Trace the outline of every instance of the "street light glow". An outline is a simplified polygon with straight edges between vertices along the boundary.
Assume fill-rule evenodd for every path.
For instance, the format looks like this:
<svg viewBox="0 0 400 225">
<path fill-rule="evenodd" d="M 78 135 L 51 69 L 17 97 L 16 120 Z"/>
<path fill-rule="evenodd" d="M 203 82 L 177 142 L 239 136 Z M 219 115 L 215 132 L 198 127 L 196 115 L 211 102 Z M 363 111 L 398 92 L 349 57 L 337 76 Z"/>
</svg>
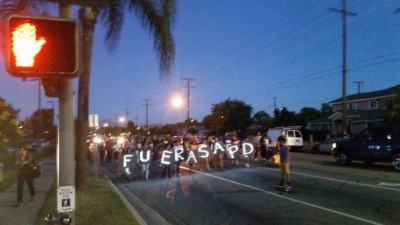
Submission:
<svg viewBox="0 0 400 225">
<path fill-rule="evenodd" d="M 125 118 L 123 117 L 121 117 L 117 120 L 121 123 L 125 122 Z"/>
<path fill-rule="evenodd" d="M 182 96 L 175 96 L 172 100 L 172 106 L 175 108 L 179 108 L 183 105 L 183 101 L 181 97 Z"/>
</svg>

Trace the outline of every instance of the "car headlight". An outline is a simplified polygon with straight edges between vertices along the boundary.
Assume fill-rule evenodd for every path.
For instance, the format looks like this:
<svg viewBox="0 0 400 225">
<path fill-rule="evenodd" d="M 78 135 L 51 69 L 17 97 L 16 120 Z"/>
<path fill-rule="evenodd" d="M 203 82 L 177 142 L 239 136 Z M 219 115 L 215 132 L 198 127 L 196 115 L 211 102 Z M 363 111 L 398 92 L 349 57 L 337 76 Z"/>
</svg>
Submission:
<svg viewBox="0 0 400 225">
<path fill-rule="evenodd" d="M 332 149 L 335 149 L 336 147 L 336 143 L 333 143 L 332 145 Z"/>
</svg>

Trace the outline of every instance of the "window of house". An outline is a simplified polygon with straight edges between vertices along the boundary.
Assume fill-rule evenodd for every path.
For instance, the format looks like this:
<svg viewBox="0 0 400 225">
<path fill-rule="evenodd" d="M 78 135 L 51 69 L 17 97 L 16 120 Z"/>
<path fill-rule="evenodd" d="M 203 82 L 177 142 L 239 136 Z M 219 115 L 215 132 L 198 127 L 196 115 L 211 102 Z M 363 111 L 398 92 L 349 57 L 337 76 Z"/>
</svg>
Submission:
<svg viewBox="0 0 400 225">
<path fill-rule="evenodd" d="M 348 110 L 356 110 L 357 109 L 356 104 L 355 102 L 351 102 L 349 103 L 348 104 Z"/>
<path fill-rule="evenodd" d="M 378 108 L 378 104 L 377 100 L 372 100 L 370 103 L 371 110 L 372 109 L 377 109 Z"/>
</svg>

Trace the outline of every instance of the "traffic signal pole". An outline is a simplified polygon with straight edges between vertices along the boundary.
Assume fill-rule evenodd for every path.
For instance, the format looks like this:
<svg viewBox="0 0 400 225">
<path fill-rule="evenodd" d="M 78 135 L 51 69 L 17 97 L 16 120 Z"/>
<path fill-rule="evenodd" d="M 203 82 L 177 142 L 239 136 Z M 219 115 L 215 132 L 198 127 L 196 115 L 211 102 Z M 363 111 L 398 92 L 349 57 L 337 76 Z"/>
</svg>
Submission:
<svg viewBox="0 0 400 225">
<path fill-rule="evenodd" d="M 57 181 L 58 187 L 65 186 L 75 186 L 75 152 L 74 145 L 75 141 L 74 134 L 74 120 L 73 105 L 74 101 L 73 96 L 73 80 L 68 78 L 61 78 L 60 80 L 61 88 L 59 100 L 59 130 L 57 160 L 58 165 L 57 169 L 58 179 Z M 72 18 L 72 5 L 68 5 L 60 3 L 60 7 L 59 16 L 63 18 Z M 72 219 L 72 225 L 75 225 L 75 212 L 66 212 Z"/>
</svg>

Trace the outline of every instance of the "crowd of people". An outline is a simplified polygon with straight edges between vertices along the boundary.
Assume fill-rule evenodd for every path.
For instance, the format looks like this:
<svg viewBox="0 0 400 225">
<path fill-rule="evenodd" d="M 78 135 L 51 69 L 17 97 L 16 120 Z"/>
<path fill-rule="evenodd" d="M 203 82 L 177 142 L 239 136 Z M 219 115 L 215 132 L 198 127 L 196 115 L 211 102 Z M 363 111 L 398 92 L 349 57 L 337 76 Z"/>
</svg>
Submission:
<svg viewBox="0 0 400 225">
<path fill-rule="evenodd" d="M 283 185 L 283 179 L 287 179 L 287 185 L 290 185 L 290 179 L 288 153 L 288 149 L 284 142 L 284 138 L 280 138 L 280 145 L 273 149 L 267 144 L 272 141 L 267 137 L 259 132 L 251 140 L 244 138 L 240 138 L 234 131 L 229 137 L 208 136 L 203 138 L 188 136 L 172 136 L 168 135 L 160 136 L 155 135 L 151 137 L 140 136 L 128 137 L 110 138 L 101 143 L 95 144 L 96 148 L 89 144 L 89 151 L 92 158 L 97 157 L 93 154 L 97 148 L 100 164 L 115 162 L 123 168 L 123 176 L 129 180 L 132 180 L 133 175 L 140 173 L 141 177 L 147 181 L 149 177 L 150 164 L 157 164 L 162 177 L 181 176 L 181 164 L 186 163 L 190 175 L 194 170 L 194 166 L 197 170 L 208 172 L 240 167 L 240 162 L 246 167 L 250 167 L 249 161 L 264 163 L 270 165 L 279 164 L 282 168 L 282 179 L 280 183 Z M 240 146 L 244 142 L 250 143 L 254 146 L 254 150 L 250 156 L 244 156 L 241 151 L 241 146 L 237 152 L 232 154 L 228 151 L 216 151 L 218 145 L 226 149 L 230 146 L 235 145 Z M 282 163 L 277 162 L 273 162 L 274 157 L 279 151 L 283 147 Z M 205 147 L 208 153 L 206 158 L 203 156 L 199 157 L 199 146 Z M 170 161 L 164 162 L 161 159 L 166 152 L 170 152 L 172 157 L 165 157 Z M 130 155 L 129 162 L 123 163 L 124 155 Z M 184 149 L 177 154 L 177 149 Z"/>
</svg>

